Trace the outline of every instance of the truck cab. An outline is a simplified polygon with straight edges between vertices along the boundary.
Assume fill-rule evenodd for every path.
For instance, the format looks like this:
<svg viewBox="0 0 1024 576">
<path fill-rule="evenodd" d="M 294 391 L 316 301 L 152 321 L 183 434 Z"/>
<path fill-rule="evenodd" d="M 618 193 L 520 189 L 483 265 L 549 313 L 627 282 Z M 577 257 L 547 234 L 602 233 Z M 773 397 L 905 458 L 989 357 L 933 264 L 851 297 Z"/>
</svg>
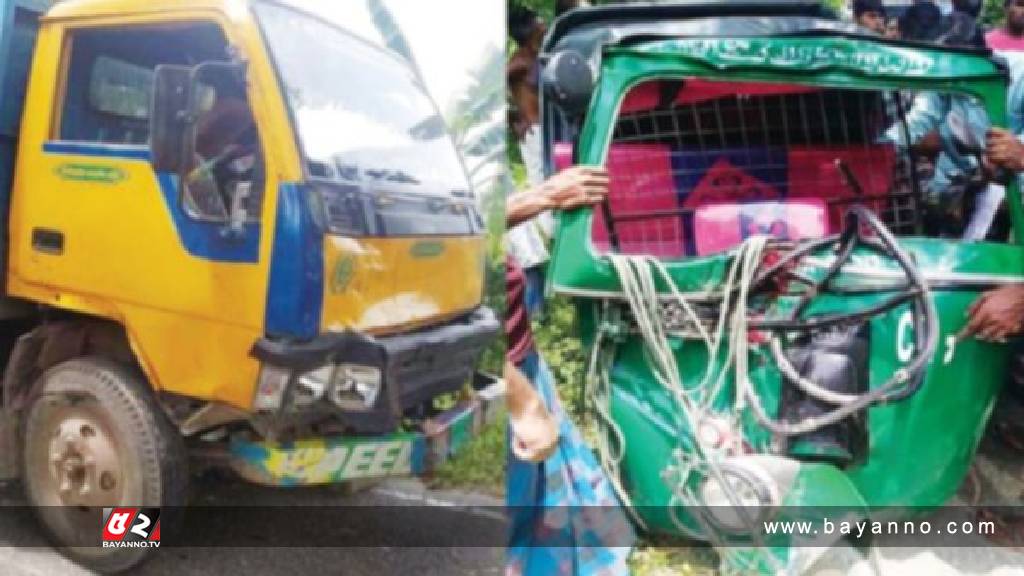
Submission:
<svg viewBox="0 0 1024 576">
<path fill-rule="evenodd" d="M 58 3 L 7 1 L 2 40 L 10 55 L 4 75 L 0 172 L 7 235 L 5 319 L 19 334 L 9 345 L 3 397 L 6 475 L 21 476 L 45 526 L 69 547 L 81 543 L 82 511 L 120 505 L 169 506 L 182 504 L 187 447 L 203 434 L 248 478 L 268 484 L 312 484 L 424 470 L 436 454 L 420 429 L 435 416 L 434 399 L 463 390 L 500 325 L 483 304 L 485 232 L 465 170 L 442 117 L 412 64 L 391 51 L 312 14 L 273 1 L 199 0 L 170 1 L 76 0 Z M 485 401 L 471 394 L 430 430 L 446 430 L 455 422 L 479 422 Z M 100 569 L 121 569 L 137 560 L 94 550 L 71 555 Z"/>
</svg>

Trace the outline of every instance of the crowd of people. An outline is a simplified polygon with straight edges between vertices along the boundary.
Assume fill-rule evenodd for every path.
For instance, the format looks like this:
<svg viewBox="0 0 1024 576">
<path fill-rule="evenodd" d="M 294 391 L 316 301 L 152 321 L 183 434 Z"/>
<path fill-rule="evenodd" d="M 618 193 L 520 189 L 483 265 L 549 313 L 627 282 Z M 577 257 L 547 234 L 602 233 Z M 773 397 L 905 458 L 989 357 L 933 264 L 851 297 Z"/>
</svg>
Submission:
<svg viewBox="0 0 1024 576">
<path fill-rule="evenodd" d="M 995 209 L 1004 199 L 1005 191 L 995 174 L 1000 171 L 1018 174 L 1024 167 L 1024 0 L 1005 0 L 1003 24 L 987 30 L 979 22 L 982 0 L 953 0 L 947 13 L 931 0 L 920 0 L 909 7 L 898 17 L 890 17 L 882 0 L 854 0 L 852 8 L 853 18 L 860 26 L 892 39 L 964 48 L 988 48 L 1006 63 L 1010 71 L 1011 83 L 1007 96 L 1008 124 L 1006 128 L 992 127 L 968 98 L 929 93 L 916 95 L 907 115 L 912 141 L 906 145 L 923 145 L 930 141 L 939 143 L 935 161 L 935 172 L 926 188 L 933 199 L 947 197 L 964 174 L 981 169 L 986 175 L 985 189 L 979 193 L 973 221 L 966 228 L 964 239 L 971 241 L 994 239 L 991 230 Z M 983 295 L 969 311 L 970 319 L 961 336 L 974 336 L 988 341 L 1003 342 L 1024 330 L 1024 286 L 1009 285 Z M 971 155 L 958 152 L 964 148 L 951 141 L 957 135 L 950 125 L 956 119 L 962 122 L 969 118 L 968 129 L 978 132 L 977 140 L 987 143 L 980 167 Z"/>
</svg>

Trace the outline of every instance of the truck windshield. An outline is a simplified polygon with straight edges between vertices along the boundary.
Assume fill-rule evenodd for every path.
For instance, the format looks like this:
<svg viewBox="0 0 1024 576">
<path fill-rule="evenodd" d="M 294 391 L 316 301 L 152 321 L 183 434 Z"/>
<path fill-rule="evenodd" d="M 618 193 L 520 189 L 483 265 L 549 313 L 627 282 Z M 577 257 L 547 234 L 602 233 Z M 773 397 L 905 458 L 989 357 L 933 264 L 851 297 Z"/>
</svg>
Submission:
<svg viewBox="0 0 1024 576">
<path fill-rule="evenodd" d="M 281 77 L 311 177 L 441 196 L 463 196 L 469 193 L 468 180 L 444 121 L 412 67 L 392 53 L 300 11 L 269 3 L 256 3 L 255 9 Z"/>
</svg>

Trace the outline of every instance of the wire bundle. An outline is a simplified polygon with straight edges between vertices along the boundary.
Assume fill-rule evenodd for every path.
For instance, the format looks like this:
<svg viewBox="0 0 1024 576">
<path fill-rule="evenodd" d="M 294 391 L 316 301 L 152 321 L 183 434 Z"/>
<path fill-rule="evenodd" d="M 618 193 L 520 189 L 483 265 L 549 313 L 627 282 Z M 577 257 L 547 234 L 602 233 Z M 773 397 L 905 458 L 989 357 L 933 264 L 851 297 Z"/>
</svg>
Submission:
<svg viewBox="0 0 1024 576">
<path fill-rule="evenodd" d="M 757 236 L 749 239 L 739 247 L 727 276 L 717 330 L 713 337 L 706 332 L 694 307 L 683 295 L 663 264 L 651 256 L 608 255 L 617 274 L 625 297 L 644 344 L 644 352 L 655 380 L 668 391 L 683 419 L 680 433 L 688 435 L 694 448 L 691 454 L 678 449 L 675 454 L 676 464 L 668 463 L 661 476 L 673 486 L 673 509 L 676 504 L 699 507 L 702 503 L 692 487 L 692 476 L 696 473 L 712 478 L 722 486 L 730 503 L 742 513 L 742 500 L 721 471 L 719 449 L 706 443 L 696 432 L 702 419 L 712 416 L 714 399 L 722 392 L 729 371 L 734 369 L 737 386 L 735 406 L 737 414 L 745 408 L 748 396 L 754 393 L 748 377 L 748 341 L 747 316 L 748 300 L 769 241 L 769 237 Z M 626 437 L 611 415 L 611 388 L 609 376 L 614 354 L 613 347 L 606 345 L 613 330 L 607 323 L 603 323 L 595 342 L 589 364 L 588 394 L 601 430 L 598 451 L 600 460 L 622 501 L 638 520 L 630 499 L 621 483 L 620 466 L 626 451 Z M 689 390 L 684 386 L 667 331 L 662 321 L 657 282 L 658 278 L 666 285 L 673 298 L 695 326 L 708 353 L 708 366 L 700 385 Z M 716 544 L 715 531 L 700 513 L 695 516 L 704 531 L 703 536 Z M 716 360 L 722 352 L 722 346 L 727 346 L 725 364 L 718 370 Z M 677 518 L 673 514 L 673 520 L 682 531 L 698 537 Z"/>
</svg>

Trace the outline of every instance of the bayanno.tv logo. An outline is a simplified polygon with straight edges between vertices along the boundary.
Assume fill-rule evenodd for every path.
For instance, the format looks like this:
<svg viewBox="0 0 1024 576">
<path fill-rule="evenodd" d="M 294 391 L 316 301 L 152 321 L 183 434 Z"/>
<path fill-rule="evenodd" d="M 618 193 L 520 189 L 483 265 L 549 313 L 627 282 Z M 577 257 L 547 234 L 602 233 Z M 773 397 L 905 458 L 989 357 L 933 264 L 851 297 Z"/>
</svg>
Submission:
<svg viewBox="0 0 1024 576">
<path fill-rule="evenodd" d="M 102 547 L 107 548 L 160 548 L 160 508 L 135 508 L 121 507 L 119 508 L 104 508 Z"/>
</svg>

